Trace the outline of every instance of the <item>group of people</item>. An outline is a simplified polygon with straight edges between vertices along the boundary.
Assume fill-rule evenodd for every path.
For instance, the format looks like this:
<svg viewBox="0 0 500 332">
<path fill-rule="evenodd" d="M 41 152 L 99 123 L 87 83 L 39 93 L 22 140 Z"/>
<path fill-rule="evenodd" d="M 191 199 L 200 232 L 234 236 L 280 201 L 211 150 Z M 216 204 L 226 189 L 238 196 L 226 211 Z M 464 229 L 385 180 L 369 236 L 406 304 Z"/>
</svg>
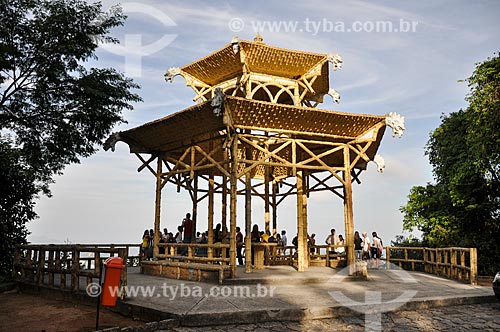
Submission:
<svg viewBox="0 0 500 332">
<path fill-rule="evenodd" d="M 376 232 L 372 232 L 372 237 L 373 241 L 371 241 L 367 233 L 363 232 L 360 237 L 359 231 L 355 231 L 354 236 L 354 242 L 355 256 L 357 260 L 370 260 L 372 267 L 378 268 L 380 264 L 380 260 L 383 250 L 383 245 L 382 241 Z M 190 213 L 187 213 L 181 224 L 177 228 L 177 232 L 175 235 L 164 228 L 163 233 L 160 233 L 159 243 L 191 243 L 193 234 L 193 224 Z M 282 230 L 281 234 L 276 231 L 273 235 L 268 229 L 266 232 L 260 231 L 257 224 L 253 225 L 250 237 L 252 243 L 277 243 L 278 247 L 287 247 L 287 239 L 286 230 Z M 332 228 L 329 235 L 324 239 L 326 244 L 335 247 L 328 254 L 334 254 L 340 257 L 346 254 L 345 247 L 345 240 L 341 234 L 337 235 L 336 230 Z M 153 229 L 144 231 L 141 247 L 141 255 L 143 259 L 153 259 L 154 232 Z M 226 229 L 222 229 L 222 225 L 219 222 L 213 230 L 213 243 L 229 243 L 230 237 Z M 243 258 L 244 236 L 241 231 L 240 227 L 236 227 L 236 243 L 238 264 L 243 266 Z M 316 234 L 307 235 L 308 246 L 311 254 L 316 253 Z M 195 242 L 199 244 L 204 244 L 208 243 L 208 231 L 204 232 L 197 232 Z M 196 254 L 200 256 L 206 256 L 207 252 L 207 247 L 197 248 Z M 298 243 L 298 236 L 294 236 L 292 243 L 297 251 Z M 159 253 L 164 254 L 166 249 L 160 245 Z M 183 250 L 187 252 L 187 248 L 180 248 L 178 253 L 183 255 Z M 220 256 L 220 252 L 216 251 L 214 256 Z"/>
<path fill-rule="evenodd" d="M 326 237 L 325 242 L 328 245 L 335 246 L 334 249 L 329 252 L 331 254 L 336 254 L 340 256 L 345 255 L 345 240 L 341 234 L 337 235 L 335 229 L 331 229 L 330 234 Z M 316 242 L 316 234 L 312 233 L 311 235 L 307 235 L 308 246 L 311 254 L 317 253 L 315 248 Z M 292 241 L 292 243 L 297 249 L 298 245 L 298 236 L 295 236 Z"/>
<path fill-rule="evenodd" d="M 371 241 L 366 231 L 360 236 L 357 230 L 354 235 L 354 243 L 355 255 L 357 260 L 369 260 L 373 268 L 379 268 L 380 264 L 380 259 L 383 253 L 383 244 L 382 239 L 378 236 L 376 232 L 372 232 L 373 241 Z"/>
<path fill-rule="evenodd" d="M 175 235 L 166 228 L 159 234 L 159 243 L 190 243 L 192 238 L 193 228 L 193 222 L 191 219 L 191 214 L 187 213 L 181 224 L 177 228 L 177 232 Z M 145 230 L 143 234 L 141 246 L 141 255 L 142 259 L 152 259 L 153 257 L 154 233 L 154 229 Z M 160 255 L 165 253 L 165 248 L 160 246 L 159 251 Z"/>
</svg>

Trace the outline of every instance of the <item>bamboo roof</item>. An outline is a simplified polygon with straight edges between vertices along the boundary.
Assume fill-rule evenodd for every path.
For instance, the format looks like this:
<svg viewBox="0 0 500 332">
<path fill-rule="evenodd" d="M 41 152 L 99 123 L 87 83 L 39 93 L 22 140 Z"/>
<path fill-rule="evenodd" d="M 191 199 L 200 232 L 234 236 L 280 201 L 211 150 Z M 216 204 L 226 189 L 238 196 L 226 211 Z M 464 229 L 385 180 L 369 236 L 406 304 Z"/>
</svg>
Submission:
<svg viewBox="0 0 500 332">
<path fill-rule="evenodd" d="M 374 141 L 366 152 L 369 159 L 373 159 L 383 136 L 385 125 L 385 116 L 357 114 L 278 104 L 236 97 L 225 96 L 224 103 L 224 115 L 215 116 L 210 100 L 165 117 L 119 133 L 120 139 L 129 145 L 131 153 L 162 153 L 173 156 L 180 156 L 186 147 L 193 145 L 205 146 L 209 144 L 213 147 L 224 143 L 227 127 L 240 132 L 257 132 L 263 135 L 280 135 L 287 138 L 313 140 L 318 142 L 341 143 L 353 142 L 365 136 L 377 126 L 370 139 Z M 330 155 L 329 165 L 334 166 L 343 165 L 343 154 Z M 279 154 L 284 158 L 289 159 L 291 154 L 290 149 L 283 149 Z M 227 157 L 221 152 L 217 155 L 212 156 L 217 160 L 223 160 Z M 356 167 L 366 169 L 366 162 L 361 159 Z M 260 151 L 253 151 L 252 158 L 258 158 Z M 318 144 L 316 150 L 326 149 L 326 147 Z"/>
<path fill-rule="evenodd" d="M 249 68 L 250 72 L 277 76 L 292 79 L 297 79 L 308 73 L 317 66 L 322 65 L 321 72 L 321 76 L 314 82 L 313 87 L 317 93 L 324 94 L 328 92 L 329 84 L 328 66 L 327 55 L 318 53 L 291 50 L 270 46 L 262 42 L 252 42 L 243 40 L 239 42 L 239 46 L 245 53 L 245 61 Z M 231 43 L 203 58 L 185 66 L 180 69 L 200 81 L 212 86 L 219 84 L 226 80 L 237 77 L 241 77 L 243 73 L 243 67 L 241 60 L 240 53 L 234 54 Z"/>
</svg>

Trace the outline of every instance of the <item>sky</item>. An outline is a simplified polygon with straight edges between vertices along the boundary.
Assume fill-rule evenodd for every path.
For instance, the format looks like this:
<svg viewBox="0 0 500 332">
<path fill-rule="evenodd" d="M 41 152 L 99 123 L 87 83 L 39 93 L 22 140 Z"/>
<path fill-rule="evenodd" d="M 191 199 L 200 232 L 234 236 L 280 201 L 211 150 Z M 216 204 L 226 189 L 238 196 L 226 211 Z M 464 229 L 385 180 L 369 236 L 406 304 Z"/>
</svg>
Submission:
<svg viewBox="0 0 500 332">
<path fill-rule="evenodd" d="M 393 111 L 404 116 L 406 129 L 403 138 L 393 138 L 388 127 L 378 153 L 385 158 L 386 167 L 382 175 L 372 162 L 360 177 L 362 183 L 353 187 L 355 230 L 377 232 L 387 246 L 399 234 L 410 235 L 402 230 L 403 216 L 399 210 L 406 203 L 411 187 L 433 181 L 432 169 L 425 154 L 425 146 L 430 132 L 440 125 L 440 116 L 467 107 L 465 97 L 469 91 L 467 83 L 458 81 L 471 76 L 476 63 L 486 60 L 500 50 L 500 2 L 496 1 L 286 1 L 255 1 L 249 2 L 221 1 L 120 1 L 128 20 L 110 33 L 121 41 L 120 46 L 101 45 L 97 51 L 98 61 L 88 62 L 88 66 L 117 68 L 142 86 L 137 92 L 145 100 L 122 114 L 128 123 L 117 126 L 114 131 L 126 130 L 192 106 L 194 93 L 179 75 L 172 84 L 164 81 L 164 72 L 171 67 L 182 67 L 227 45 L 235 35 L 244 40 L 252 40 L 259 31 L 266 44 L 283 48 L 321 53 L 335 52 L 341 55 L 344 62 L 341 70 L 330 72 L 330 86 L 340 92 L 342 102 L 335 104 L 327 95 L 319 108 L 346 112 L 382 115 Z M 100 150 L 94 155 L 66 168 L 63 175 L 55 178 L 51 198 L 41 197 L 35 208 L 40 218 L 27 225 L 32 234 L 27 239 L 33 243 L 139 243 L 144 229 L 154 228 L 154 210 L 155 178 L 146 169 L 138 174 L 137 169 L 141 164 L 124 143 L 119 141 L 115 152 Z M 332 227 L 344 235 L 342 201 L 332 193 L 312 193 L 308 201 L 309 233 L 315 233 L 318 245 L 323 242 Z M 189 195 L 167 185 L 162 193 L 161 226 L 173 231 L 191 207 Z M 296 199 L 291 195 L 278 208 L 278 230 L 286 229 L 290 239 L 296 232 Z M 262 200 L 253 199 L 252 222 L 264 227 L 264 211 Z M 198 207 L 199 229 L 206 229 L 207 209 L 205 200 Z M 237 224 L 244 229 L 243 199 L 239 198 Z M 118 2 L 103 1 L 103 8 L 108 9 Z M 221 198 L 216 198 L 216 222 L 220 212 L 218 202 Z"/>
</svg>

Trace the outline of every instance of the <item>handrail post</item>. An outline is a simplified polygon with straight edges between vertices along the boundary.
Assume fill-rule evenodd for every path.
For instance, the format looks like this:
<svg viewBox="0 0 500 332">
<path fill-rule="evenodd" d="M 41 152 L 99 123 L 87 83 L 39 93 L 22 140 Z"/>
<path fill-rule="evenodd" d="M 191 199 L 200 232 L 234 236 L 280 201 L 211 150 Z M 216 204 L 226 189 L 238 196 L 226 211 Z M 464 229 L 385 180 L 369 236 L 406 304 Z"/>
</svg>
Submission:
<svg viewBox="0 0 500 332">
<path fill-rule="evenodd" d="M 73 292 L 78 292 L 79 288 L 79 275 L 80 271 L 79 266 L 79 258 L 80 254 L 79 247 L 78 245 L 75 245 L 72 250 L 72 257 L 71 278 L 71 288 Z"/>
<path fill-rule="evenodd" d="M 386 247 L 386 269 L 389 270 L 391 269 L 390 262 L 391 251 L 391 247 Z"/>
<path fill-rule="evenodd" d="M 45 250 L 41 248 L 39 250 L 38 260 L 37 273 L 36 278 L 36 282 L 37 286 L 40 286 L 42 283 L 43 285 L 44 270 L 45 260 Z"/>
<path fill-rule="evenodd" d="M 126 248 L 119 248 L 118 251 L 118 256 L 122 258 L 125 266 L 124 267 L 121 272 L 121 292 L 120 297 L 122 300 L 126 297 L 127 275 L 127 266 L 126 262 L 128 258 L 128 249 Z"/>
<path fill-rule="evenodd" d="M 477 285 L 478 276 L 477 265 L 477 248 L 470 248 L 470 284 L 473 285 Z"/>
</svg>

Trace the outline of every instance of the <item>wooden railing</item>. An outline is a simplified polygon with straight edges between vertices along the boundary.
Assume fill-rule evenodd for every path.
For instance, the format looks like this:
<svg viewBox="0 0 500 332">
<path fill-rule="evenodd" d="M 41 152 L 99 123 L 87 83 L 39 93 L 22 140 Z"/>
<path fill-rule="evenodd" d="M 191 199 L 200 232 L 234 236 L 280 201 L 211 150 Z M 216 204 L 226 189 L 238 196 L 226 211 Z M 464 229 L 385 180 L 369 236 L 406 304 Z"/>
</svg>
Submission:
<svg viewBox="0 0 500 332">
<path fill-rule="evenodd" d="M 14 259 L 14 271 L 18 281 L 40 287 L 44 287 L 64 289 L 74 292 L 82 292 L 89 284 L 98 282 L 100 274 L 101 263 L 107 258 L 115 256 L 121 257 L 128 266 L 135 264 L 139 264 L 139 256 L 129 255 L 130 248 L 139 247 L 139 245 L 128 244 L 124 245 L 105 245 L 101 244 L 83 245 L 78 244 L 72 245 L 22 245 L 17 248 Z M 121 283 L 123 287 L 127 284 L 127 269 L 123 269 L 121 277 Z"/>
<path fill-rule="evenodd" d="M 201 263 L 228 265 L 230 262 L 229 254 L 230 244 L 205 244 L 183 243 L 161 243 L 157 246 L 165 252 L 156 256 L 160 260 L 164 259 L 168 260 Z M 296 265 L 297 258 L 295 253 L 296 249 L 293 245 L 284 247 L 276 246 L 271 248 L 266 254 L 265 260 L 267 265 Z M 344 263 L 346 259 L 345 255 L 335 254 L 335 249 L 342 247 L 346 248 L 345 246 L 319 245 L 315 246 L 310 246 L 309 249 L 314 248 L 314 253 L 310 253 L 310 260 L 321 265 L 330 266 L 330 261 L 335 260 Z M 241 251 L 245 256 L 245 247 Z"/>
<path fill-rule="evenodd" d="M 230 249 L 230 244 L 209 244 L 187 243 L 159 243 L 158 246 L 160 250 L 164 249 L 164 253 L 161 253 L 156 256 L 159 259 L 165 259 L 177 261 L 181 261 L 199 263 L 229 265 L 230 261 L 229 251 Z"/>
<path fill-rule="evenodd" d="M 401 268 L 414 271 L 421 271 L 476 285 L 478 277 L 477 266 L 477 248 L 435 248 L 413 247 L 385 247 L 387 268 L 390 268 L 391 263 L 396 264 Z"/>
<path fill-rule="evenodd" d="M 343 247 L 345 251 L 347 246 L 335 245 L 315 245 L 313 246 L 309 246 L 310 253 L 309 260 L 310 264 L 314 264 L 328 266 L 335 266 L 339 263 L 345 264 L 346 258 L 345 254 L 340 254 L 336 253 L 336 249 Z M 290 265 L 292 266 L 296 265 L 296 248 L 292 246 L 281 247 L 277 246 L 272 248 L 270 255 L 270 265 Z M 335 260 L 335 264 L 331 264 L 333 260 Z M 310 251 L 314 248 L 314 252 Z"/>
</svg>

